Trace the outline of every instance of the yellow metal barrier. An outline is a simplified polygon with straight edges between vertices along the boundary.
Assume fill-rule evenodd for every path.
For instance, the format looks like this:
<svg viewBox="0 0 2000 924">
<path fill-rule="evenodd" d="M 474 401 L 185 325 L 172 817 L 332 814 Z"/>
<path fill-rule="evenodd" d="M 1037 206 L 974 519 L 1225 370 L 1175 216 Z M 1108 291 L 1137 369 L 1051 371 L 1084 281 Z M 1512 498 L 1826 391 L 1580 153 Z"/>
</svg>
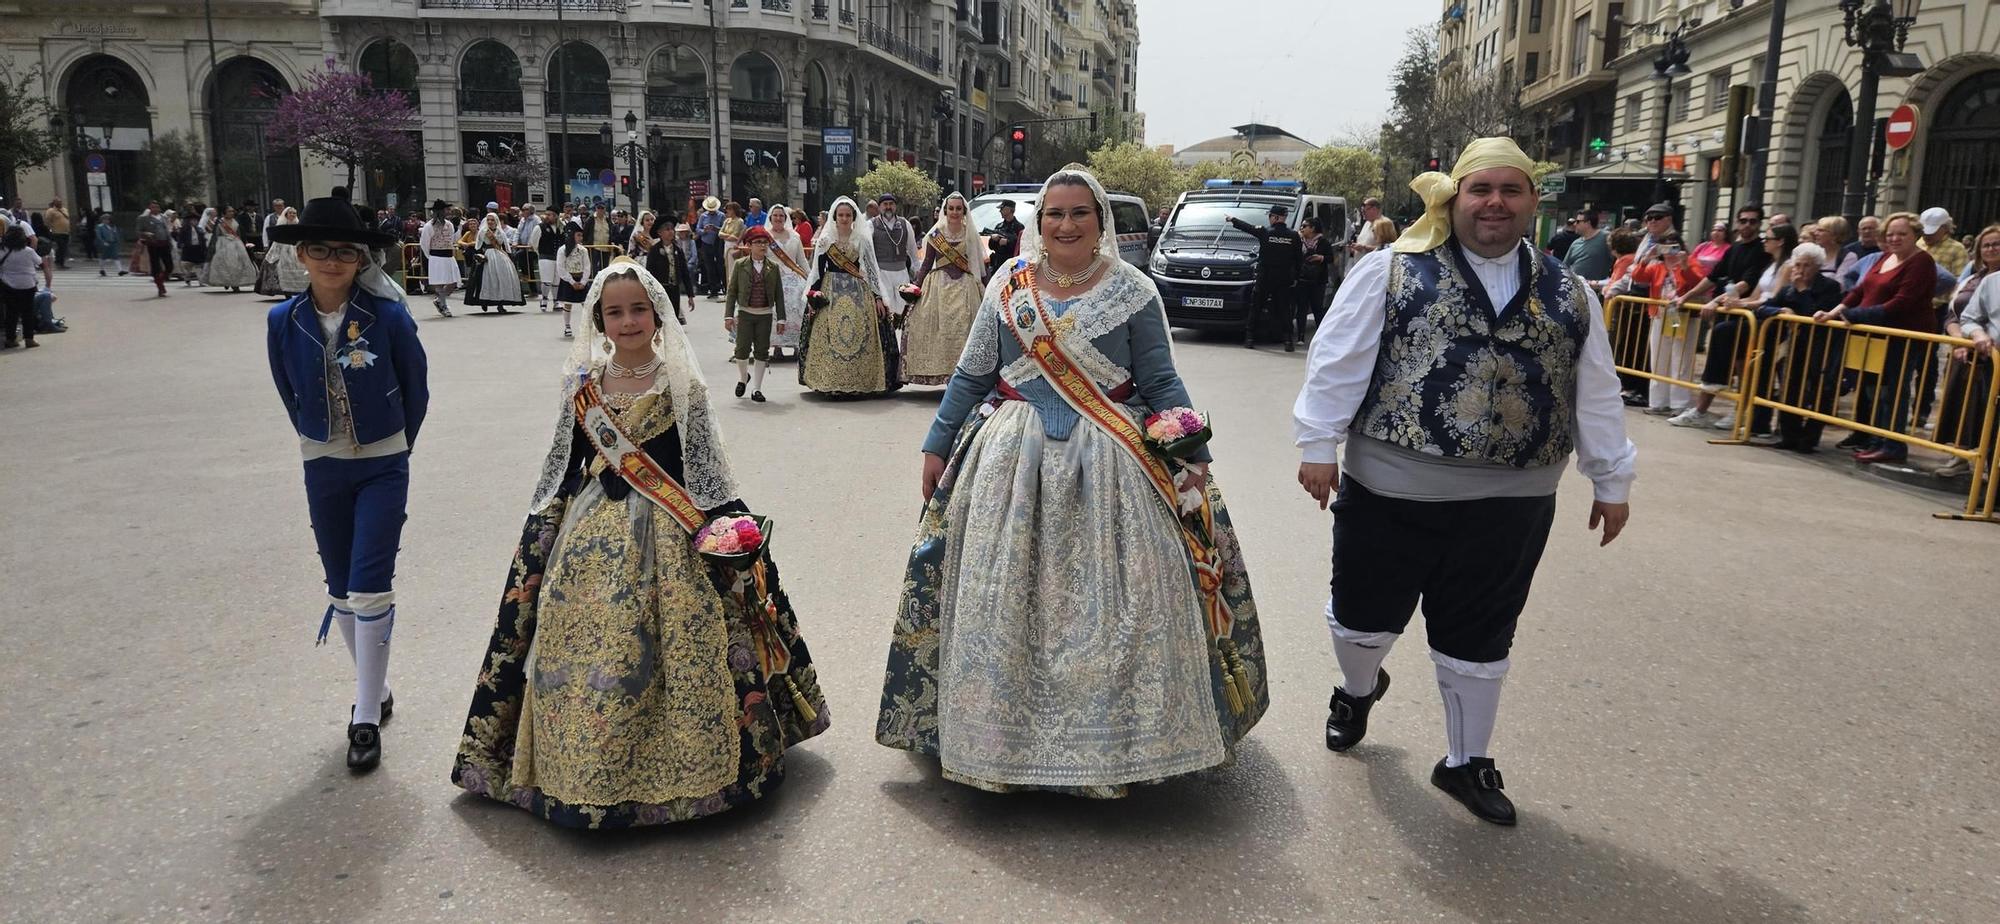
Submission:
<svg viewBox="0 0 2000 924">
<path fill-rule="evenodd" d="M 404 290 L 407 294 L 416 295 L 426 294 L 428 287 L 428 267 L 427 256 L 421 247 L 414 243 L 404 243 L 401 249 L 401 257 L 404 269 Z"/>
<path fill-rule="evenodd" d="M 1938 389 L 1936 347 L 1971 348 L 1971 341 L 1938 334 L 1884 327 L 1817 321 L 1800 315 L 1782 314 L 1760 320 L 1757 340 L 1766 347 L 1759 352 L 1750 389 L 1752 406 L 1939 453 L 1967 462 L 1972 474 L 1964 511 L 1939 517 L 1995 521 L 1993 479 L 1996 404 L 2000 404 L 2000 376 L 1971 374 L 1972 366 L 1943 397 L 1937 423 L 1925 437 L 1914 413 L 1926 391 Z"/>
<path fill-rule="evenodd" d="M 1698 307 L 1677 306 L 1665 300 L 1616 295 L 1604 303 L 1604 314 L 1617 372 L 1684 391 L 1687 400 L 1674 406 L 1685 406 L 1704 390 L 1733 403 L 1737 411 L 1730 436 L 1710 441 L 1727 445 L 1747 442 L 1751 423 L 1750 404 L 1745 399 L 1758 341 L 1757 320 L 1751 311 L 1738 308 L 1718 309 L 1707 317 Z M 1703 384 L 1696 354 L 1717 348 L 1717 340 L 1730 357 L 1726 384 L 1719 387 Z"/>
</svg>

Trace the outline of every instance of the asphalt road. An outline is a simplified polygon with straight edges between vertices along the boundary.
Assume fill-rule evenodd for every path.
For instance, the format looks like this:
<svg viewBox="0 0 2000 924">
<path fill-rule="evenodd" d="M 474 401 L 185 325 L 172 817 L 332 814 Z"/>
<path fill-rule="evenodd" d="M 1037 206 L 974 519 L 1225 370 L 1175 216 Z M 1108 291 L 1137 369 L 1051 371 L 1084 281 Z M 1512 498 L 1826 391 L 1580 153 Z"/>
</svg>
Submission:
<svg viewBox="0 0 2000 924">
<path fill-rule="evenodd" d="M 68 272 L 57 283 L 72 331 L 0 356 L 0 685 L 0 828 L 8 887 L 0 918 L 22 921 L 780 920 L 785 921 L 2000 921 L 2000 729 L 1998 527 L 1932 520 L 1948 503 L 1767 450 L 1718 447 L 1648 417 L 1629 419 L 1642 453 L 1631 528 L 1606 550 L 1585 530 L 1589 485 L 1571 473 L 1506 688 L 1495 752 L 1523 818 L 1516 830 L 1481 825 L 1426 781 L 1443 747 L 1438 700 L 1420 636 L 1396 648 L 1387 668 L 1402 677 L 1361 748 L 1334 756 L 1319 741 L 1334 667 L 1322 620 L 1330 520 L 1295 487 L 1289 411 L 1305 357 L 1180 335 L 1177 355 L 1193 396 L 1217 421 L 1216 471 L 1240 527 L 1270 654 L 1274 705 L 1228 772 L 1148 789 L 1121 803 L 981 793 L 940 780 L 934 766 L 872 742 L 885 649 L 918 504 L 918 447 L 939 392 L 921 387 L 881 401 L 832 402 L 801 396 L 790 363 L 777 367 L 765 406 L 728 398 L 719 305 L 704 301 L 692 326 L 747 501 L 782 523 L 777 552 L 833 710 L 833 730 L 789 754 L 789 781 L 766 803 L 699 823 L 603 836 L 566 831 L 452 788 L 447 774 L 512 549 L 558 406 L 559 321 L 540 313 L 436 320 L 418 303 L 435 396 L 415 457 L 391 680 L 399 703 L 379 772 L 352 779 L 341 762 L 351 668 L 341 646 L 312 647 L 324 593 L 308 528 L 296 447 L 266 373 L 262 298 L 178 289 L 156 300 L 146 282 Z"/>
</svg>

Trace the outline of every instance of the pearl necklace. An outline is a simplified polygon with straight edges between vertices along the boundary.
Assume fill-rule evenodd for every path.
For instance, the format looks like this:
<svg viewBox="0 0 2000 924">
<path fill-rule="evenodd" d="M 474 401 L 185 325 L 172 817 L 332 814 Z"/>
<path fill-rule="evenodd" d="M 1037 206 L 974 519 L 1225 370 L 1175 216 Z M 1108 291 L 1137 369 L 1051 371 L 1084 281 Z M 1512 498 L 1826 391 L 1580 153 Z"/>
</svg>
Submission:
<svg viewBox="0 0 2000 924">
<path fill-rule="evenodd" d="M 1070 288 L 1078 286 L 1089 279 L 1097 270 L 1102 259 L 1102 254 L 1094 254 L 1088 264 L 1076 273 L 1068 274 L 1059 271 L 1054 268 L 1047 255 L 1043 253 L 1041 260 L 1043 267 L 1049 272 L 1057 286 L 1063 288 Z"/>
<path fill-rule="evenodd" d="M 661 360 L 657 356 L 650 361 L 635 367 L 624 367 L 614 359 L 607 360 L 609 375 L 614 378 L 643 378 L 653 374 L 661 366 Z"/>
</svg>

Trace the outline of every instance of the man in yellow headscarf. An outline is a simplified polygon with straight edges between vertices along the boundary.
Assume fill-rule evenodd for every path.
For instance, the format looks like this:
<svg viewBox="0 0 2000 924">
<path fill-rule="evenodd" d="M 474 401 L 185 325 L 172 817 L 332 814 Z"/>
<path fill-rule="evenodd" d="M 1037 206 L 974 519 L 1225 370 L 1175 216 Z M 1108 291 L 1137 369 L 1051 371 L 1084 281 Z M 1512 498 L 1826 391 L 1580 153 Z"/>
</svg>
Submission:
<svg viewBox="0 0 2000 924">
<path fill-rule="evenodd" d="M 1381 665 L 1420 602 L 1446 714 L 1447 755 L 1433 770 L 1432 782 L 1484 820 L 1511 826 L 1516 814 L 1488 751 L 1514 632 L 1552 524 L 1562 463 L 1573 451 L 1596 492 L 1589 528 L 1603 527 L 1602 545 L 1614 540 L 1626 522 L 1636 452 L 1625 435 L 1619 385 L 1596 300 L 1582 280 L 1523 240 L 1538 201 L 1530 161 L 1510 138 L 1482 138 L 1466 146 L 1451 174 L 1425 173 L 1410 184 L 1426 204 L 1425 214 L 1388 249 L 1369 254 L 1350 271 L 1311 346 L 1308 377 L 1295 404 L 1296 437 L 1303 456 L 1298 481 L 1323 507 L 1334 501 L 1332 590 L 1326 612 L 1344 682 L 1333 693 L 1325 735 L 1328 748 L 1343 752 L 1363 740 L 1371 708 L 1389 687 Z"/>
</svg>

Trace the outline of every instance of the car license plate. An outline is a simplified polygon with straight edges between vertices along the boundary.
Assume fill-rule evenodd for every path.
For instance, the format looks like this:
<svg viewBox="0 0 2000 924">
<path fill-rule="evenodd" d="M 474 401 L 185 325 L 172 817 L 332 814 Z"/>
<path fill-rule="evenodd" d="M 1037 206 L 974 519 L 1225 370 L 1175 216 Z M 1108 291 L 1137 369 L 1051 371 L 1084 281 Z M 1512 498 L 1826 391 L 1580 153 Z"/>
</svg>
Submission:
<svg viewBox="0 0 2000 924">
<path fill-rule="evenodd" d="M 1182 300 L 1184 307 L 1195 308 L 1220 309 L 1224 307 L 1224 302 L 1222 298 L 1188 296 L 1184 296 Z"/>
</svg>

